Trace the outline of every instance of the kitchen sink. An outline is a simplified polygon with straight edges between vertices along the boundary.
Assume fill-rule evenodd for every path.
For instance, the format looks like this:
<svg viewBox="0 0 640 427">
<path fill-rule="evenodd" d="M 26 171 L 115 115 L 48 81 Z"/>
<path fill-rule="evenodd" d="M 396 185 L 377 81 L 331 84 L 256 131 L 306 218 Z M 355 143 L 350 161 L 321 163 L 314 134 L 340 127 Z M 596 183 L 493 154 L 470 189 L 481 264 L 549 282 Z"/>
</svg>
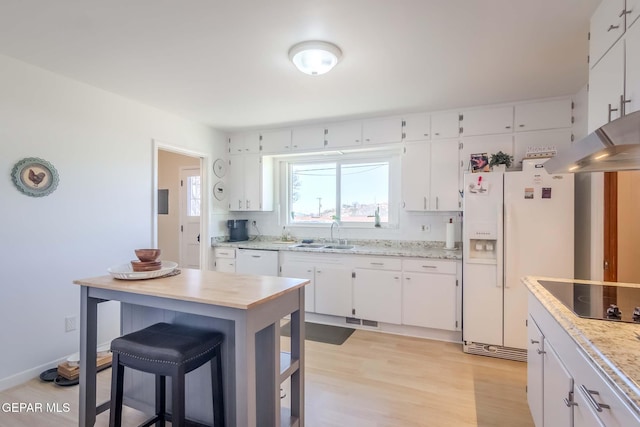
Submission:
<svg viewBox="0 0 640 427">
<path fill-rule="evenodd" d="M 290 247 L 295 248 L 301 248 L 318 249 L 323 248 L 326 246 L 322 244 L 297 244 Z"/>
<path fill-rule="evenodd" d="M 325 248 L 323 249 L 336 249 L 347 250 L 352 249 L 355 247 L 352 245 L 328 245 L 323 247 Z"/>
</svg>

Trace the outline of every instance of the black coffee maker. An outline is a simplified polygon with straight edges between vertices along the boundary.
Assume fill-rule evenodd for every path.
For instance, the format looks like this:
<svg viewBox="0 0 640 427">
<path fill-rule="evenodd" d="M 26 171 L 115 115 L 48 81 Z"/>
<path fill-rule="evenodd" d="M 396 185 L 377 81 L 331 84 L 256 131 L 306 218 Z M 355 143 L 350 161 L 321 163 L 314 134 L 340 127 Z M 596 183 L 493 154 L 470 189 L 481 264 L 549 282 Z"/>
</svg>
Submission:
<svg viewBox="0 0 640 427">
<path fill-rule="evenodd" d="M 244 219 L 239 220 L 228 220 L 227 225 L 229 233 L 229 242 L 233 242 L 244 241 L 248 240 L 248 220 Z"/>
</svg>

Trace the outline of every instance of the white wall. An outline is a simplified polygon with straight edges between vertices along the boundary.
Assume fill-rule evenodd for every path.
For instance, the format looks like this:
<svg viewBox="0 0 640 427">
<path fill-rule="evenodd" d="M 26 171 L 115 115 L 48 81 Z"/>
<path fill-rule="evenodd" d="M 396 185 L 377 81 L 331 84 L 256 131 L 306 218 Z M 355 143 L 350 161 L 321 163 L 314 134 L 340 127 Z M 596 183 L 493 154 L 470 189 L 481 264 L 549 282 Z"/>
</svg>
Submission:
<svg viewBox="0 0 640 427">
<path fill-rule="evenodd" d="M 8 58 L 0 55 L 0 207 L 0 269 L 2 276 L 0 291 L 0 338 L 2 353 L 0 368 L 0 390 L 21 382 L 54 365 L 60 359 L 79 350 L 79 331 L 65 333 L 65 316 L 79 316 L 79 287 L 72 284 L 73 279 L 106 274 L 107 267 L 132 259 L 134 248 L 152 244 L 153 139 L 209 155 L 206 166 L 209 171 L 213 160 L 224 155 L 224 135 L 210 128 Z M 12 166 L 24 157 L 40 157 L 52 163 L 60 174 L 60 185 L 50 196 L 39 198 L 28 197 L 16 190 L 10 178 Z M 99 310 L 99 342 L 108 342 L 119 330 L 119 306 L 113 302 Z M 207 225 L 211 233 L 219 232 L 212 223 Z M 211 179 L 206 190 L 211 194 Z"/>
</svg>

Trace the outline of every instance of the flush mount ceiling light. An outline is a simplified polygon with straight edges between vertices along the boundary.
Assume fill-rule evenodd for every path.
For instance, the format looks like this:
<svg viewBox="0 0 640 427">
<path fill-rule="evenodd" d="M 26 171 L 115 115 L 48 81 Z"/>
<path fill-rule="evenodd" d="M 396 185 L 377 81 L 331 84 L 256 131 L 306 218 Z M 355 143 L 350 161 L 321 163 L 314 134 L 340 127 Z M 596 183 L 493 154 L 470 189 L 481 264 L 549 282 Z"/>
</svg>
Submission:
<svg viewBox="0 0 640 427">
<path fill-rule="evenodd" d="M 305 41 L 292 46 L 289 52 L 289 58 L 300 71 L 306 74 L 315 76 L 323 74 L 331 70 L 338 62 L 342 55 L 341 49 L 332 43 L 321 41 Z"/>
</svg>

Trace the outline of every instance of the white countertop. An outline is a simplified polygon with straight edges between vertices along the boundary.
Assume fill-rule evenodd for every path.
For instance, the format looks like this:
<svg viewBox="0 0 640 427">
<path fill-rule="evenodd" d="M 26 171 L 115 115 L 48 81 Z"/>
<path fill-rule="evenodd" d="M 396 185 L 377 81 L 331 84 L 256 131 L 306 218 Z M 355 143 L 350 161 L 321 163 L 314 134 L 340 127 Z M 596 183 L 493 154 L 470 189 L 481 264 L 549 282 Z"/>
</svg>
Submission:
<svg viewBox="0 0 640 427">
<path fill-rule="evenodd" d="M 229 247 L 245 249 L 288 251 L 315 253 L 334 253 L 361 255 L 416 257 L 439 259 L 462 260 L 462 251 L 458 248 L 452 250 L 448 250 L 444 248 L 443 242 L 410 242 L 386 240 L 349 241 L 349 245 L 354 245 L 354 249 L 342 249 L 293 247 L 301 242 L 265 241 L 258 241 L 228 242 L 212 242 L 212 247 Z M 313 242 L 322 244 L 331 245 L 329 242 Z"/>
<path fill-rule="evenodd" d="M 640 339 L 637 338 L 636 333 L 640 334 L 640 324 L 606 321 L 579 317 L 558 300 L 541 285 L 537 280 L 552 280 L 558 282 L 594 284 L 606 284 L 612 286 L 624 285 L 630 287 L 640 288 L 640 284 L 622 284 L 618 283 L 550 278 L 528 276 L 521 280 L 529 290 L 542 304 L 575 341 L 611 381 L 618 388 L 628 397 L 629 403 L 635 405 L 636 412 L 640 413 Z"/>
</svg>

